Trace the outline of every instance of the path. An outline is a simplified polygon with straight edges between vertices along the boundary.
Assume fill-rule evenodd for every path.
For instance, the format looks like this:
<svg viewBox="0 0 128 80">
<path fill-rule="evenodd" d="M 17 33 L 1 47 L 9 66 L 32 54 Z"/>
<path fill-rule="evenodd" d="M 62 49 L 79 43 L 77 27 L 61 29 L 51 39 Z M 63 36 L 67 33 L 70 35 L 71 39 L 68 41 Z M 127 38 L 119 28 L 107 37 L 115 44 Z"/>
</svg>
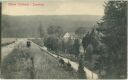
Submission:
<svg viewBox="0 0 128 80">
<path fill-rule="evenodd" d="M 98 79 L 98 75 L 95 73 L 91 71 L 85 67 L 84 66 L 84 70 L 86 73 L 87 79 Z M 68 63 L 69 62 L 74 70 L 77 71 L 78 69 L 79 64 L 76 62 L 74 62 L 69 59 L 59 56 L 61 58 L 63 59 L 65 63 Z M 42 47 L 38 45 L 39 47 L 48 53 L 56 58 L 58 57 L 57 55 L 53 54 L 46 50 L 46 47 Z"/>
</svg>

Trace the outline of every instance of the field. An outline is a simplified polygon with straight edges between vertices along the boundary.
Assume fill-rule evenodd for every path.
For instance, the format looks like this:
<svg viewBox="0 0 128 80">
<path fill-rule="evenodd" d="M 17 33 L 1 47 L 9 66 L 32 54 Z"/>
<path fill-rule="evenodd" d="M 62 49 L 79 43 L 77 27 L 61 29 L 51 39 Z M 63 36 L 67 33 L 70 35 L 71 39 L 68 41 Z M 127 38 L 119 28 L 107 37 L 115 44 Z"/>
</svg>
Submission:
<svg viewBox="0 0 128 80">
<path fill-rule="evenodd" d="M 66 69 L 59 65 L 59 63 L 57 59 L 43 51 L 41 51 L 39 47 L 35 44 L 33 43 L 30 48 L 27 48 L 24 43 L 20 43 L 18 47 L 13 50 L 2 62 L 2 78 L 6 78 L 9 79 L 7 78 L 16 79 L 34 79 L 32 78 L 37 79 L 76 79 L 78 78 L 76 73 L 72 71 L 67 71 Z"/>
</svg>

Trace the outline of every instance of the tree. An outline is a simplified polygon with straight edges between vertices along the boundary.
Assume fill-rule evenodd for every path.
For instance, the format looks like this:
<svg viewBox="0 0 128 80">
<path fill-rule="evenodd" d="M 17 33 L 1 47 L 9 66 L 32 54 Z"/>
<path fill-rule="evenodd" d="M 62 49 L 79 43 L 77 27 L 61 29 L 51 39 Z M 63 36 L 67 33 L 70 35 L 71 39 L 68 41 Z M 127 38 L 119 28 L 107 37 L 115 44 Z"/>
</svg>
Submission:
<svg viewBox="0 0 128 80">
<path fill-rule="evenodd" d="M 106 44 L 108 46 L 109 50 L 110 51 L 106 54 L 109 54 L 108 58 L 106 59 L 108 59 L 107 68 L 108 68 L 107 73 L 108 75 L 112 75 L 113 72 L 115 74 L 115 78 L 126 78 L 127 76 L 127 47 L 126 49 L 127 43 L 127 1 L 107 1 L 109 2 L 105 3 L 105 15 L 103 17 L 102 21 L 99 25 L 99 29 L 97 30 L 100 30 L 105 35 L 102 40 L 103 40 L 102 42 Z"/>
<path fill-rule="evenodd" d="M 51 26 L 47 28 L 47 33 L 50 35 L 55 35 L 59 38 L 62 36 L 63 32 L 63 28 L 59 26 Z"/>
<path fill-rule="evenodd" d="M 85 34 L 87 32 L 85 27 L 80 27 L 76 29 L 75 34 L 79 36 L 81 39 Z"/>
<path fill-rule="evenodd" d="M 55 27 L 53 26 L 51 26 L 47 28 L 47 33 L 50 35 L 57 33 L 55 31 Z"/>
<path fill-rule="evenodd" d="M 48 38 L 44 40 L 44 46 L 45 46 L 50 50 L 54 51 L 58 51 L 59 46 L 58 45 L 58 38 L 55 36 L 49 36 Z"/>
<path fill-rule="evenodd" d="M 73 52 L 72 52 L 77 58 L 79 54 L 80 53 L 79 48 L 80 48 L 80 44 L 79 39 L 75 39 L 73 46 Z"/>
<path fill-rule="evenodd" d="M 106 53 L 108 53 L 107 48 L 103 43 L 102 45 L 98 45 L 96 49 L 95 50 L 95 54 L 99 55 L 98 56 L 98 59 L 94 60 L 96 61 L 94 68 L 95 70 L 99 70 L 99 77 L 102 78 L 103 78 L 105 74 L 101 73 L 104 71 L 106 71 L 105 67 L 106 68 L 107 65 L 108 67 L 107 62 L 108 64 L 107 60 L 108 62 L 107 56 L 108 58 L 108 54 Z"/>
<path fill-rule="evenodd" d="M 60 39 L 62 37 L 63 33 L 64 32 L 62 27 L 58 26 L 57 25 L 55 32 L 56 30 L 56 34 Z"/>
<path fill-rule="evenodd" d="M 86 74 L 84 70 L 83 57 L 83 55 L 80 55 L 79 58 L 79 64 L 78 71 L 78 75 L 80 79 L 85 79 L 86 78 Z"/>
<path fill-rule="evenodd" d="M 89 32 L 85 35 L 87 36 L 84 36 L 82 40 L 82 44 L 84 49 L 84 53 L 87 47 L 90 42 L 90 37 Z"/>
<path fill-rule="evenodd" d="M 71 53 L 69 54 L 73 53 L 73 46 L 74 42 L 70 37 L 67 42 L 64 42 L 65 52 L 66 53 Z"/>
</svg>

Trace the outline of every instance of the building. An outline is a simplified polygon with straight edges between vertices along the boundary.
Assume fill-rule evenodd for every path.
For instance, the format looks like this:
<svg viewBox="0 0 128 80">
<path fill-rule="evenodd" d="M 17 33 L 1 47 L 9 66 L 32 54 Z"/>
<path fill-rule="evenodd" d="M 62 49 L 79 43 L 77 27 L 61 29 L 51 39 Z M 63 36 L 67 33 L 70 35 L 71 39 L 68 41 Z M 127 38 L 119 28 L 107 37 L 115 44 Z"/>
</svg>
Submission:
<svg viewBox="0 0 128 80">
<path fill-rule="evenodd" d="M 64 34 L 63 38 L 65 39 L 69 39 L 69 38 L 74 40 L 75 38 L 76 40 L 76 36 L 75 33 L 70 33 L 68 32 Z"/>
<path fill-rule="evenodd" d="M 66 32 L 63 37 L 64 40 L 66 41 L 70 40 L 68 39 L 75 40 L 77 38 L 75 34 L 76 33 L 72 33 Z"/>
</svg>

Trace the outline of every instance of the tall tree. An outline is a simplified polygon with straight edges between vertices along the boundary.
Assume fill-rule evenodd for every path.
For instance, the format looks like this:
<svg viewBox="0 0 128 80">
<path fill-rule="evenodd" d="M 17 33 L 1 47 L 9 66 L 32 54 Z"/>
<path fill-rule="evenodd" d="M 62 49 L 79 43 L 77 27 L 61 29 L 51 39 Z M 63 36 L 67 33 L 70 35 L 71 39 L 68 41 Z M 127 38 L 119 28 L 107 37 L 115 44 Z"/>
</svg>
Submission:
<svg viewBox="0 0 128 80">
<path fill-rule="evenodd" d="M 58 38 L 55 36 L 50 36 L 46 39 L 45 39 L 44 43 L 44 47 L 45 45 L 49 50 L 58 51 L 59 48 L 58 43 Z"/>
<path fill-rule="evenodd" d="M 113 72 L 115 78 L 126 78 L 127 74 L 127 1 L 107 1 L 109 2 L 105 3 L 105 15 L 103 17 L 102 21 L 99 25 L 99 29 L 97 29 L 104 33 L 105 37 L 103 37 L 103 43 L 105 43 L 108 47 L 109 48 L 109 52 L 106 54 L 109 54 L 108 59 L 108 67 L 107 65 L 108 70 L 107 71 L 109 75 L 112 75 Z"/>
<path fill-rule="evenodd" d="M 72 50 L 73 54 L 75 54 L 76 57 L 78 57 L 80 52 L 80 50 L 79 52 L 80 44 L 79 39 L 75 39 L 73 46 L 73 52 Z"/>
<path fill-rule="evenodd" d="M 90 42 L 90 36 L 89 32 L 85 35 L 87 36 L 84 36 L 82 40 L 82 44 L 84 49 L 84 53 L 87 47 Z"/>
</svg>

